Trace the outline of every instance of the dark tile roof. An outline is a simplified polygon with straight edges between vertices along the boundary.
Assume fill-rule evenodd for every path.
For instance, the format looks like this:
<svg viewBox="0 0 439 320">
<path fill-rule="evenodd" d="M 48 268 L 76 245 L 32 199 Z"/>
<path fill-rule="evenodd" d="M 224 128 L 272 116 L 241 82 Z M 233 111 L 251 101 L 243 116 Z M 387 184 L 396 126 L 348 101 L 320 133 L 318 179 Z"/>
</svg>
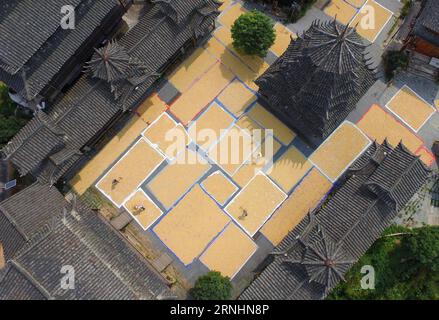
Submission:
<svg viewBox="0 0 439 320">
<path fill-rule="evenodd" d="M 260 88 L 260 92 L 268 101 L 268 108 L 287 124 L 297 130 L 309 140 L 321 140 L 330 135 L 355 107 L 357 103 L 375 81 L 374 72 L 368 68 L 369 61 L 365 57 L 365 46 L 362 39 L 353 28 L 348 28 L 334 21 L 322 23 L 316 21 L 305 33 L 296 40 L 292 41 L 287 50 L 256 82 Z"/>
<path fill-rule="evenodd" d="M 382 145 L 373 144 L 354 164 L 343 178 L 344 182 L 338 190 L 328 198 L 321 208 L 310 214 L 282 241 L 273 254 L 273 261 L 241 295 L 240 299 L 322 299 L 342 280 L 349 269 L 380 236 L 396 216 L 399 208 L 404 207 L 409 200 L 425 182 L 430 173 L 429 169 L 425 167 L 419 158 L 413 155 L 401 144 L 393 149 L 386 142 Z M 370 189 L 369 181 L 387 181 L 386 190 L 393 190 L 392 195 L 399 206 L 388 202 L 386 198 Z"/>
<path fill-rule="evenodd" d="M 60 27 L 60 22 L 62 17 L 60 10 L 66 3 L 61 0 L 33 1 L 27 1 L 12 0 L 4 1 L 0 6 L 0 42 L 2 46 L 0 53 L 0 65 L 13 74 L 20 70 L 24 65 L 43 45 Z M 68 3 L 76 8 L 83 0 L 73 0 Z"/>
<path fill-rule="evenodd" d="M 431 30 L 437 33 L 439 33 L 439 2 L 436 0 L 427 0 L 424 8 L 419 19 L 420 19 L 420 23 L 426 28 Z"/>
<path fill-rule="evenodd" d="M 156 3 L 162 12 L 171 18 L 177 23 L 179 23 L 183 20 L 188 16 L 193 13 L 193 8 L 197 8 L 201 5 L 207 2 L 203 0 L 170 0 L 172 1 L 164 0 L 152 0 L 152 3 Z"/>
<path fill-rule="evenodd" d="M 419 16 L 416 21 L 415 25 L 413 29 L 414 34 L 421 37 L 439 47 L 439 1 L 435 0 L 426 0 L 422 10 Z"/>
<path fill-rule="evenodd" d="M 0 25 L 0 44 L 0 79 L 24 97 L 33 98 L 39 94 L 61 70 L 65 63 L 77 53 L 78 49 L 82 46 L 95 30 L 101 26 L 103 21 L 112 11 L 120 9 L 120 3 L 116 0 L 95 1 L 87 0 L 75 0 L 67 3 L 75 7 L 76 27 L 72 30 L 65 30 L 60 27 L 60 23 L 62 16 L 60 12 L 62 6 L 66 5 L 65 1 L 60 0 L 40 1 L 20 1 L 14 0 L 12 5 L 8 1 L 1 5 L 9 8 L 3 12 L 5 19 Z M 26 88 L 23 81 L 24 71 L 27 82 Z"/>
<path fill-rule="evenodd" d="M 61 213 L 65 203 L 64 198 L 57 189 L 46 184 L 41 184 L 37 182 L 0 203 L 0 241 L 3 245 L 5 252 L 5 256 L 7 260 L 13 257 L 18 250 L 22 248 L 24 244 L 37 234 L 41 228 L 50 223 L 51 219 L 56 215 Z"/>
<path fill-rule="evenodd" d="M 103 47 L 95 50 L 95 52 L 91 60 L 87 64 L 86 70 L 95 78 L 101 79 L 110 82 L 116 81 L 124 78 L 130 66 L 130 57 L 123 46 L 118 45 L 117 41 L 110 41 Z"/>
<path fill-rule="evenodd" d="M 16 195 L 20 198 L 10 199 L 8 204 L 1 203 L 1 210 L 16 218 L 14 225 L 20 225 L 22 235 L 34 234 L 12 257 L 8 257 L 8 265 L 0 277 L 0 298 L 33 299 L 47 298 L 54 299 L 158 299 L 171 297 L 168 288 L 162 277 L 154 271 L 144 258 L 103 219 L 84 204 L 74 199 L 71 203 L 67 202 L 57 190 L 46 185 L 35 184 Z M 61 271 L 62 266 L 72 266 L 75 271 L 75 290 L 63 290 L 60 285 L 62 276 Z M 16 204 L 18 200 L 26 201 L 23 205 Z M 38 189 L 42 193 L 37 197 L 34 193 Z M 32 206 L 29 204 L 33 198 Z M 4 227 L 0 223 L 0 229 Z"/>
<path fill-rule="evenodd" d="M 190 14 L 178 24 L 162 12 L 159 7 L 155 6 L 144 15 L 136 26 L 132 29 L 117 43 L 124 48 L 131 58 L 143 64 L 142 76 L 136 78 L 140 83 L 124 83 L 116 88 L 107 82 L 84 75 L 67 93 L 60 102 L 53 106 L 45 113 L 50 120 L 52 130 L 48 130 L 45 126 L 41 127 L 41 121 L 33 120 L 21 130 L 3 150 L 4 155 L 17 167 L 21 174 L 32 173 L 43 181 L 53 183 L 80 158 L 79 150 L 101 130 L 120 112 L 135 106 L 157 79 L 157 75 L 170 58 L 177 54 L 181 47 L 196 34 L 204 34 L 213 23 L 218 14 L 217 9 L 219 5 L 210 0 L 204 0 L 202 5 L 194 6 L 193 0 L 188 2 L 176 1 L 181 6 L 186 5 Z M 62 143 L 60 148 L 58 139 L 53 139 L 52 131 L 62 133 Z M 64 149 L 69 149 L 62 157 L 53 156 Z M 202 9 L 206 6 L 211 8 L 207 17 Z M 115 99 L 113 89 L 119 90 L 119 99 Z M 195 24 L 194 17 L 204 17 Z M 60 164 L 60 159 L 65 161 Z"/>
<path fill-rule="evenodd" d="M 21 163 L 20 172 L 23 176 L 28 173 L 45 159 L 52 152 L 63 147 L 65 134 L 52 120 L 47 114 L 42 111 L 37 111 L 32 120 L 14 136 L 10 142 L 5 146 L 3 151 L 7 154 L 13 163 Z"/>
<path fill-rule="evenodd" d="M 14 263 L 8 263 L 4 271 L 4 275 L 0 275 L 0 300 L 45 300 L 49 298 L 46 292 L 37 284 L 24 272 Z"/>
<path fill-rule="evenodd" d="M 18 250 L 23 247 L 26 242 L 25 238 L 15 226 L 4 213 L 0 209 L 0 241 L 3 247 L 5 259 L 7 260 L 13 257 Z"/>
</svg>

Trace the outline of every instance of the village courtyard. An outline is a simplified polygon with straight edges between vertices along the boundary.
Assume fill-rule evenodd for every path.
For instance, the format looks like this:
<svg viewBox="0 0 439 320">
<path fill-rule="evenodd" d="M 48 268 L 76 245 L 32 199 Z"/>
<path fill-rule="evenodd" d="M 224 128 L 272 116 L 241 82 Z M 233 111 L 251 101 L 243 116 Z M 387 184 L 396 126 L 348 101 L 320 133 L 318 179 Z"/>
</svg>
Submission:
<svg viewBox="0 0 439 320">
<path fill-rule="evenodd" d="M 185 280 L 192 282 L 209 270 L 216 270 L 229 277 L 238 285 L 244 286 L 250 273 L 287 234 L 297 226 L 308 213 L 322 203 L 345 171 L 375 140 L 380 143 L 386 140 L 395 146 L 401 141 L 428 165 L 434 165 L 434 157 L 430 150 L 429 131 L 438 121 L 439 116 L 434 95 L 427 95 L 408 79 L 386 87 L 377 87 L 381 95 L 366 98 L 363 106 L 352 115 L 323 143 L 316 149 L 310 148 L 299 136 L 266 110 L 258 96 L 258 88 L 254 82 L 287 48 L 291 40 L 298 36 L 288 27 L 278 22 L 275 26 L 277 38 L 266 59 L 241 55 L 233 48 L 230 28 L 239 15 L 246 11 L 240 1 L 227 0 L 222 6 L 216 29 L 210 39 L 187 58 L 167 79 L 158 92 L 146 99 L 123 129 L 81 170 L 71 183 L 74 190 L 81 195 L 91 188 L 98 190 L 115 208 L 126 210 L 133 218 L 140 232 L 158 255 L 166 255 Z M 352 21 L 359 33 L 372 44 L 377 43 L 391 22 L 394 13 L 378 2 L 357 0 L 350 5 L 341 0 L 333 2 L 321 14 L 344 23 Z M 367 4 L 377 9 L 376 29 L 362 29 L 360 21 L 363 14 L 361 8 Z M 169 139 L 170 134 L 179 137 L 179 148 L 174 148 L 175 140 Z M 203 132 L 210 133 L 209 140 Z"/>
</svg>

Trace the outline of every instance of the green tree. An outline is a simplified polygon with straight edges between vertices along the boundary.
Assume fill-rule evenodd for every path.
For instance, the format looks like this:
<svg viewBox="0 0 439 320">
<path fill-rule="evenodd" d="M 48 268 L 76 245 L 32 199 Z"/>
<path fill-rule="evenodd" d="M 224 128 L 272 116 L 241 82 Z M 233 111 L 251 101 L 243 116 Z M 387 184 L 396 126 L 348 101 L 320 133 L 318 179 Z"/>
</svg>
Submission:
<svg viewBox="0 0 439 320">
<path fill-rule="evenodd" d="M 9 116 L 14 115 L 15 110 L 16 106 L 12 100 L 10 98 L 8 93 L 8 89 L 5 85 L 0 82 L 0 111 L 2 115 Z"/>
<path fill-rule="evenodd" d="M 274 30 L 274 21 L 261 12 L 255 10 L 250 12 L 243 14 L 236 20 L 231 29 L 233 42 L 233 46 L 239 51 L 249 55 L 257 55 L 264 58 L 268 53 L 268 49 L 273 45 L 276 38 L 276 34 Z"/>
<path fill-rule="evenodd" d="M 405 52 L 401 51 L 389 51 L 383 55 L 383 60 L 385 77 L 387 81 L 389 81 L 393 79 L 398 71 L 401 70 L 406 70 L 409 64 L 409 57 Z"/>
<path fill-rule="evenodd" d="M 407 249 L 409 254 L 420 264 L 420 267 L 425 268 L 432 271 L 439 271 L 439 227 L 431 227 L 427 228 L 421 228 L 416 230 L 414 235 L 410 237 L 404 238 L 404 242 L 403 242 Z"/>
<path fill-rule="evenodd" d="M 9 98 L 8 91 L 7 87 L 3 84 L 0 83 L 0 147 L 6 144 L 22 127 L 26 124 L 27 120 L 15 115 L 16 106 L 13 101 Z"/>
<path fill-rule="evenodd" d="M 375 300 L 379 299 L 400 300 L 414 299 L 418 300 L 429 299 L 439 299 L 439 275 L 437 271 L 439 246 L 438 239 L 439 228 L 428 226 L 417 229 L 410 229 L 398 226 L 392 226 L 385 231 L 383 235 L 350 270 L 345 276 L 346 281 L 339 284 L 329 295 L 327 299 L 348 299 Z M 360 284 L 362 276 L 360 270 L 363 265 L 370 265 L 374 267 L 376 279 L 374 290 L 362 290 Z"/>
<path fill-rule="evenodd" d="M 227 300 L 231 298 L 232 286 L 229 278 L 222 276 L 220 272 L 215 271 L 211 271 L 205 275 L 200 277 L 197 281 L 194 287 L 191 292 L 193 297 L 198 300 Z"/>
</svg>

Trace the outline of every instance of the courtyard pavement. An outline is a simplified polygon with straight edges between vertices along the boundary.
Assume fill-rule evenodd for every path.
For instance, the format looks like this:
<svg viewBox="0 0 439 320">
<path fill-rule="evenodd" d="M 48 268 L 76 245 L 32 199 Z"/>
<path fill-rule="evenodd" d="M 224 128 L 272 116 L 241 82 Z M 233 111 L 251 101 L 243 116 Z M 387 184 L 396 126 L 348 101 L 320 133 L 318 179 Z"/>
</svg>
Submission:
<svg viewBox="0 0 439 320">
<path fill-rule="evenodd" d="M 433 103 L 438 96 L 438 88 L 430 83 L 423 83 L 406 75 L 399 77 L 389 86 L 379 80 L 360 101 L 357 108 L 339 128 L 315 151 L 305 144 L 298 135 L 262 107 L 254 81 L 285 51 L 291 41 L 311 24 L 314 18 L 332 19 L 331 14 L 340 19 L 346 12 L 338 13 L 336 6 L 325 12 L 313 8 L 299 23 L 284 25 L 278 22 L 275 26 L 277 40 L 265 59 L 241 55 L 231 45 L 230 27 L 239 15 L 246 11 L 239 1 L 225 1 L 213 36 L 190 56 L 170 75 L 157 92 L 144 101 L 128 124 L 78 174 L 71 183 L 77 193 L 82 194 L 93 185 L 118 208 L 123 208 L 132 215 L 140 229 L 157 251 L 168 253 L 173 259 L 173 265 L 191 283 L 208 270 L 217 270 L 231 277 L 238 287 L 244 287 L 251 277 L 251 272 L 266 258 L 269 253 L 306 215 L 323 201 L 338 179 L 375 139 L 379 142 L 387 138 L 392 145 L 402 141 L 428 165 L 436 165 L 430 150 L 432 141 L 438 138 L 438 112 Z M 399 8 L 395 1 L 378 1 L 389 9 L 382 12 L 380 32 L 364 35 L 375 41 L 370 46 L 377 56 L 393 15 L 387 13 Z M 221 152 L 235 136 L 239 136 L 236 159 L 220 158 Z M 183 137 L 181 150 L 170 150 L 169 131 Z M 197 134 L 204 128 L 216 134 L 211 140 Z M 414 114 L 408 107 L 406 101 L 410 101 L 424 112 Z M 263 132 L 262 139 L 254 139 L 254 132 Z M 354 18 L 361 9 L 354 9 Z"/>
</svg>

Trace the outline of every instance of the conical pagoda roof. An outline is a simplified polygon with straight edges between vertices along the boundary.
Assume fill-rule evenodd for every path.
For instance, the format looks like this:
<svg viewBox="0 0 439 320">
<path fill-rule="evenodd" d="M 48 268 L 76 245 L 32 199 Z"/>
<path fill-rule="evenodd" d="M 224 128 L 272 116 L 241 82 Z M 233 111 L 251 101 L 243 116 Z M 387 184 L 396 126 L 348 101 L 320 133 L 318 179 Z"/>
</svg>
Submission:
<svg viewBox="0 0 439 320">
<path fill-rule="evenodd" d="M 111 82 L 122 79 L 126 77 L 126 73 L 129 68 L 130 64 L 130 57 L 124 47 L 119 45 L 116 41 L 112 41 L 102 48 L 96 49 L 92 59 L 88 62 L 87 69 L 92 75 L 93 77 L 101 79 L 106 81 Z"/>
<path fill-rule="evenodd" d="M 301 243 L 305 248 L 305 252 L 301 259 L 288 259 L 284 262 L 302 265 L 305 269 L 308 277 L 308 281 L 318 283 L 328 290 L 332 288 L 340 281 L 344 280 L 344 275 L 347 271 L 355 262 L 354 258 L 349 257 L 341 245 L 335 243 L 326 235 L 319 225 L 315 234 L 309 241 Z"/>
<path fill-rule="evenodd" d="M 347 116 L 361 98 L 375 81 L 374 71 L 370 67 L 371 62 L 366 57 L 366 46 L 361 38 L 354 29 L 340 24 L 334 20 L 326 23 L 314 22 L 310 28 L 300 37 L 292 42 L 287 50 L 256 82 L 260 88 L 260 92 L 268 100 L 269 106 L 281 119 L 295 129 L 312 138 L 326 138 Z"/>
</svg>

